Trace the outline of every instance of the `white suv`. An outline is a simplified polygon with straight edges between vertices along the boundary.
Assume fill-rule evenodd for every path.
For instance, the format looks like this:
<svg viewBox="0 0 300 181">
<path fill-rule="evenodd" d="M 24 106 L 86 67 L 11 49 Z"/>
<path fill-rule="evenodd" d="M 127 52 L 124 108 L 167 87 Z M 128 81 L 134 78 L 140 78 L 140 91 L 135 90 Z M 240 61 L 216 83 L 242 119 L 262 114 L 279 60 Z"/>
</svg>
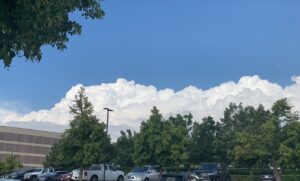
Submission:
<svg viewBox="0 0 300 181">
<path fill-rule="evenodd" d="M 24 180 L 27 181 L 36 181 L 37 177 L 43 174 L 46 174 L 54 172 L 54 169 L 52 168 L 36 168 L 31 171 L 33 172 L 27 173 L 24 175 Z"/>
</svg>

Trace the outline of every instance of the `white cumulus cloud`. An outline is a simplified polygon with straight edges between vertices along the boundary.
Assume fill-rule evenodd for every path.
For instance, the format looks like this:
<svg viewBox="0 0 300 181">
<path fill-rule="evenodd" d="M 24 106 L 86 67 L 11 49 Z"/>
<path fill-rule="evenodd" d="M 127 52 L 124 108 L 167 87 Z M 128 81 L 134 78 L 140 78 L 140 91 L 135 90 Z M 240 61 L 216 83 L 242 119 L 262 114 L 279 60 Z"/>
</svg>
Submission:
<svg viewBox="0 0 300 181">
<path fill-rule="evenodd" d="M 246 105 L 258 106 L 261 102 L 266 108 L 270 108 L 273 103 L 280 98 L 287 97 L 296 111 L 300 111 L 300 76 L 296 76 L 292 77 L 293 84 L 283 88 L 279 85 L 260 78 L 258 75 L 241 77 L 238 82 L 226 82 L 206 90 L 193 86 L 189 86 L 179 91 L 175 91 L 172 89 L 163 89 L 159 90 L 154 86 L 149 86 L 143 85 L 121 78 L 113 83 L 104 83 L 99 85 L 87 86 L 80 84 L 74 86 L 68 91 L 64 97 L 49 110 L 43 110 L 33 111 L 26 114 L 22 114 L 12 111 L 0 108 L 0 120 L 2 120 L 2 124 L 8 124 L 14 122 L 24 123 L 33 122 L 45 122 L 52 124 L 60 125 L 64 128 L 72 118 L 69 112 L 69 107 L 78 91 L 81 86 L 85 87 L 87 95 L 94 106 L 95 114 L 101 121 L 105 121 L 106 117 L 106 112 L 102 109 L 107 106 L 115 111 L 110 114 L 110 119 L 111 133 L 113 138 L 117 138 L 120 129 L 132 128 L 138 131 L 141 121 L 146 119 L 150 115 L 150 110 L 153 106 L 157 106 L 164 115 L 168 115 L 180 113 L 192 113 L 196 121 L 200 120 L 205 116 L 211 115 L 218 120 L 223 114 L 223 112 L 230 102 L 240 103 L 241 102 Z"/>
</svg>

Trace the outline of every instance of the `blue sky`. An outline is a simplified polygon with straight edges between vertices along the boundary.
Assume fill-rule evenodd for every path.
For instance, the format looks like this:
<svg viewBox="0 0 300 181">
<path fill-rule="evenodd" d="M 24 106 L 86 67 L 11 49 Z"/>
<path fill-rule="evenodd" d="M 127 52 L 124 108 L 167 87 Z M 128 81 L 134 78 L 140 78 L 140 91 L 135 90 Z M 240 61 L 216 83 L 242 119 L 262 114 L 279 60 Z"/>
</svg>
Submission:
<svg viewBox="0 0 300 181">
<path fill-rule="evenodd" d="M 0 102 L 11 102 L 7 107 L 26 105 L 23 111 L 42 109 L 48 109 L 58 102 L 72 86 L 81 83 L 85 85 L 93 85 L 105 82 L 114 82 L 121 77 L 146 85 L 155 85 L 158 89 L 169 88 L 179 90 L 189 85 L 194 85 L 204 90 L 230 80 L 236 81 L 246 75 L 258 75 L 262 78 L 285 86 L 291 84 L 291 76 L 300 74 L 300 1 L 294 0 L 245 0 L 227 1 L 197 0 L 182 1 L 176 0 L 154 0 L 150 1 L 132 0 L 109 0 L 101 2 L 106 13 L 105 19 L 98 21 L 86 20 L 75 14 L 71 16 L 83 24 L 83 33 L 79 36 L 70 37 L 67 50 L 60 52 L 48 46 L 43 49 L 43 60 L 39 63 L 24 62 L 22 58 L 15 59 L 10 70 L 0 69 Z"/>
</svg>

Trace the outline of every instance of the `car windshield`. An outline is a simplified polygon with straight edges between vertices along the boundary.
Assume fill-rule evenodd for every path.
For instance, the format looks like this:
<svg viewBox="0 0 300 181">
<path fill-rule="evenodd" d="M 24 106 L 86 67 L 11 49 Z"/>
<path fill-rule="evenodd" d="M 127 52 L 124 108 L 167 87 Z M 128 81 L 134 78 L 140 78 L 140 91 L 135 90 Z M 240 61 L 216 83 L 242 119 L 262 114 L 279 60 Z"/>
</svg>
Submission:
<svg viewBox="0 0 300 181">
<path fill-rule="evenodd" d="M 203 170 L 213 170 L 217 169 L 218 165 L 219 164 L 202 164 L 201 166 L 200 164 L 200 169 Z"/>
<path fill-rule="evenodd" d="M 131 172 L 147 172 L 148 168 L 146 167 L 137 167 L 133 168 Z"/>
<path fill-rule="evenodd" d="M 41 172 L 43 170 L 40 168 L 36 168 L 31 171 L 33 172 Z"/>
<path fill-rule="evenodd" d="M 30 170 L 21 170 L 23 171 L 19 171 L 18 174 L 23 174 L 29 171 Z"/>
<path fill-rule="evenodd" d="M 53 173 L 56 175 L 68 174 L 67 173 L 69 172 L 63 171 L 58 171 Z"/>
<path fill-rule="evenodd" d="M 13 172 L 10 174 L 9 175 L 9 176 L 13 176 L 17 175 L 22 171 L 17 171 Z"/>
</svg>

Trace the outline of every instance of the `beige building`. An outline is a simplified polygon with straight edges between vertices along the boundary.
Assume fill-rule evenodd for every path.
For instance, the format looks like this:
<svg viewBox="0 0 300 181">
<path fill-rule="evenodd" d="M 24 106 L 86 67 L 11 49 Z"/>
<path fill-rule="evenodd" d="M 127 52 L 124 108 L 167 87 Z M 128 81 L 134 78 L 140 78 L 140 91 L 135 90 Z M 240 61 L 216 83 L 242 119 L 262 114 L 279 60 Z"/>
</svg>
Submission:
<svg viewBox="0 0 300 181">
<path fill-rule="evenodd" d="M 22 162 L 24 167 L 42 167 L 43 162 L 47 153 L 49 152 L 52 145 L 60 139 L 61 133 L 42 131 L 12 127 L 0 126 L 0 159 L 2 160 L 8 155 L 12 153 L 18 156 L 20 161 Z"/>
</svg>

